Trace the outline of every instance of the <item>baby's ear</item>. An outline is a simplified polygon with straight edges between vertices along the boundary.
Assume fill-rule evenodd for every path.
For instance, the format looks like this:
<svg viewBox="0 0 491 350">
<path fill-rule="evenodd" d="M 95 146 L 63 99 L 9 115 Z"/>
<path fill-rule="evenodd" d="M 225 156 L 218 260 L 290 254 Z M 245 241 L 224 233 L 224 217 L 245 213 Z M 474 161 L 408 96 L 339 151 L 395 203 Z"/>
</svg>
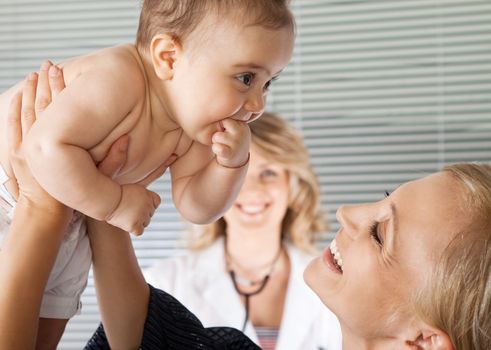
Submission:
<svg viewBox="0 0 491 350">
<path fill-rule="evenodd" d="M 174 64 L 181 48 L 179 42 L 174 36 L 167 34 L 157 34 L 152 39 L 150 46 L 150 51 L 152 62 L 156 75 L 163 80 L 172 80 L 174 73 Z"/>
<path fill-rule="evenodd" d="M 415 339 L 406 341 L 411 349 L 424 350 L 456 350 L 449 336 L 445 332 L 433 327 L 424 327 L 419 333 Z"/>
</svg>

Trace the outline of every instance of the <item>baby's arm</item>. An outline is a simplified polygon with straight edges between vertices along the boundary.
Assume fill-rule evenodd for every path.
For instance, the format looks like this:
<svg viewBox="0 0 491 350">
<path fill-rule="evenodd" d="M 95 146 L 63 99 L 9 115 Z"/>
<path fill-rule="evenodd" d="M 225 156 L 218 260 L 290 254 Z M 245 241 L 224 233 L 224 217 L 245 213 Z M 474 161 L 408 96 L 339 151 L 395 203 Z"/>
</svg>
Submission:
<svg viewBox="0 0 491 350">
<path fill-rule="evenodd" d="M 212 152 L 207 146 L 194 142 L 189 151 L 171 166 L 172 188 L 174 203 L 181 214 L 186 220 L 198 224 L 210 223 L 220 218 L 233 203 L 243 183 L 247 170 L 250 141 L 250 129 L 246 123 L 230 119 L 222 120 L 223 130 L 213 134 Z"/>
<path fill-rule="evenodd" d="M 38 118 L 27 138 L 28 162 L 35 177 L 48 193 L 68 206 L 99 220 L 105 220 L 128 231 L 141 233 L 159 202 L 157 195 L 137 185 L 127 185 L 121 186 L 110 178 L 100 173 L 87 150 L 104 140 L 118 125 L 131 122 L 127 117 L 143 96 L 145 87 L 141 73 L 130 64 L 118 62 L 111 67 L 85 72 L 71 82 Z"/>
</svg>

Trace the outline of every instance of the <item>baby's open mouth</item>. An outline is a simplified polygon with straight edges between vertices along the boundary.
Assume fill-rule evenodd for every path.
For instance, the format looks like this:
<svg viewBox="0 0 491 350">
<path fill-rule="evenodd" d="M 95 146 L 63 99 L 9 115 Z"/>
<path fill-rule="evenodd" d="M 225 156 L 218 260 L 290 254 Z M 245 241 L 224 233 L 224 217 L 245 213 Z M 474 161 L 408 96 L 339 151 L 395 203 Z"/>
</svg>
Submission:
<svg viewBox="0 0 491 350">
<path fill-rule="evenodd" d="M 336 267 L 342 274 L 343 271 L 343 261 L 340 253 L 337 247 L 336 239 L 333 239 L 330 245 L 330 251 L 333 257 L 333 260 Z"/>
</svg>

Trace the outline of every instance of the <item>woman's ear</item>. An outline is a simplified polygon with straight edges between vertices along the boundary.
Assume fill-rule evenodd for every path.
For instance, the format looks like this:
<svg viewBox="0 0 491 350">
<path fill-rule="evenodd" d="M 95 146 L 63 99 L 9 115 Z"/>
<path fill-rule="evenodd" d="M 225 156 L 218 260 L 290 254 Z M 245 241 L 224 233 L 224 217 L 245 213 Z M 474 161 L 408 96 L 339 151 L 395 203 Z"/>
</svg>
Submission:
<svg viewBox="0 0 491 350">
<path fill-rule="evenodd" d="M 432 327 L 425 327 L 414 340 L 408 340 L 407 343 L 412 348 L 419 350 L 456 350 L 449 336 L 444 332 L 436 328 Z"/>
<path fill-rule="evenodd" d="M 152 39 L 150 46 L 150 53 L 153 67 L 157 76 L 163 80 L 172 80 L 174 73 L 174 64 L 180 52 L 181 47 L 178 41 L 174 36 L 167 34 L 157 34 Z"/>
</svg>

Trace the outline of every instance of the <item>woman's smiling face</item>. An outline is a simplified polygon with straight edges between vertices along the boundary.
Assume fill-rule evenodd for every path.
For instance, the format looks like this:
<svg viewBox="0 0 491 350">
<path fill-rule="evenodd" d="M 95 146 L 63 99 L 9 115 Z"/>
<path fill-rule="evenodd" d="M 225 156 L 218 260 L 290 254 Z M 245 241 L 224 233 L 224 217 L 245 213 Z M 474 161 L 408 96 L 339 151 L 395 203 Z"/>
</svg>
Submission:
<svg viewBox="0 0 491 350">
<path fill-rule="evenodd" d="M 281 224 L 288 208 L 289 184 L 289 178 L 286 169 L 279 163 L 267 158 L 259 151 L 257 146 L 253 144 L 250 151 L 250 162 L 245 181 L 237 198 L 232 207 L 227 212 L 224 217 L 230 232 L 237 230 L 241 232 L 255 229 L 273 232 L 281 232 Z"/>
<path fill-rule="evenodd" d="M 336 214 L 341 227 L 335 238 L 336 247 L 328 248 L 306 268 L 304 276 L 307 283 L 328 307 L 338 316 L 343 328 L 343 332 L 350 332 L 365 337 L 391 337 L 409 322 L 407 303 L 412 293 L 422 287 L 433 263 L 454 236 L 465 223 L 465 217 L 461 214 L 458 187 L 455 180 L 447 173 L 441 172 L 424 178 L 402 185 L 388 197 L 376 203 L 356 206 L 342 206 Z"/>
</svg>

